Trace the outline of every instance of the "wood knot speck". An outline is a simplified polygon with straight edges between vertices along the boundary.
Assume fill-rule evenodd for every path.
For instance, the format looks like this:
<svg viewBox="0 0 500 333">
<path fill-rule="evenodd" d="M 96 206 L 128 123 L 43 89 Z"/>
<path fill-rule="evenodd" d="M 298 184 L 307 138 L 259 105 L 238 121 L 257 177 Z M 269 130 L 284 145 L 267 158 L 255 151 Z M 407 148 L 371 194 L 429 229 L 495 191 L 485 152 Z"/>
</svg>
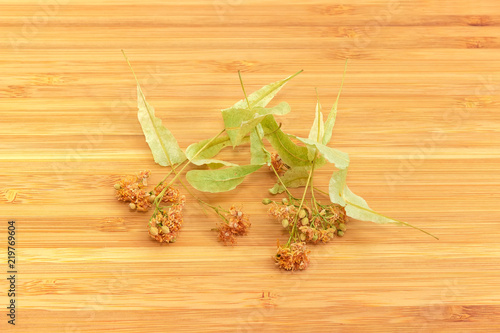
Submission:
<svg viewBox="0 0 500 333">
<path fill-rule="evenodd" d="M 276 303 L 277 295 L 270 292 L 262 292 L 261 296 L 259 299 L 260 305 L 266 308 L 276 307 Z"/>
<path fill-rule="evenodd" d="M 221 65 L 223 71 L 233 73 L 238 71 L 239 70 L 243 72 L 252 72 L 255 68 L 260 67 L 258 68 L 263 69 L 254 62 L 246 61 L 234 61 L 232 62 L 226 63 Z"/>
<path fill-rule="evenodd" d="M 490 25 L 491 21 L 490 17 L 488 16 L 470 16 L 466 18 L 466 23 L 470 26 L 486 26 Z"/>
<path fill-rule="evenodd" d="M 330 16 L 349 13 L 350 12 L 354 10 L 354 7 L 341 4 L 342 5 L 335 5 L 319 6 L 315 7 L 314 12 L 316 12 L 322 15 L 326 15 Z"/>
<path fill-rule="evenodd" d="M 61 85 L 65 83 L 66 79 L 62 76 L 49 73 L 47 74 L 34 76 L 31 81 L 32 86 L 33 85 L 40 86 L 46 86 Z"/>
<path fill-rule="evenodd" d="M 470 40 L 466 40 L 466 48 L 470 49 L 477 48 L 483 48 L 484 46 L 484 45 L 481 40 L 475 39 L 468 39 Z"/>
<path fill-rule="evenodd" d="M 107 218 L 99 222 L 97 228 L 99 231 L 108 232 L 124 232 L 128 230 L 127 226 L 122 218 Z"/>
<path fill-rule="evenodd" d="M 463 322 L 470 321 L 472 316 L 468 312 L 467 308 L 463 306 L 457 305 L 452 305 L 447 307 L 446 319 L 447 321 L 458 322 Z"/>
<path fill-rule="evenodd" d="M 359 35 L 357 31 L 351 28 L 343 27 L 339 27 L 338 30 L 338 36 L 340 37 L 353 38 Z"/>
<path fill-rule="evenodd" d="M 9 98 L 24 98 L 29 96 L 28 90 L 26 86 L 20 85 L 9 85 L 5 91 L 4 91 Z"/>
<path fill-rule="evenodd" d="M 484 96 L 478 97 L 474 96 L 472 97 L 467 97 L 460 101 L 460 105 L 458 106 L 463 107 L 469 109 L 484 107 L 492 103 L 493 102 L 490 96 Z"/>
</svg>

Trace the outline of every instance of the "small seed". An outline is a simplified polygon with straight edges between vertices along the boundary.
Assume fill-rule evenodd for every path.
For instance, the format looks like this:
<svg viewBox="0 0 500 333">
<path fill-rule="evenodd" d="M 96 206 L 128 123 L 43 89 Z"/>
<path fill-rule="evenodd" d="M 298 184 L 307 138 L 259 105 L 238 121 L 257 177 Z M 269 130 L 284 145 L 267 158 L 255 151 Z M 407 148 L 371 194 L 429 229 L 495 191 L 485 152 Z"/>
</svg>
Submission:
<svg viewBox="0 0 500 333">
<path fill-rule="evenodd" d="M 151 227 L 150 228 L 150 233 L 154 236 L 158 235 L 159 231 L 157 230 L 159 229 L 153 226 Z"/>
<path fill-rule="evenodd" d="M 148 199 L 150 203 L 153 203 L 156 197 L 154 196 L 156 195 L 150 195 Z"/>
<path fill-rule="evenodd" d="M 117 190 L 121 189 L 121 185 L 119 183 L 115 183 L 117 184 L 114 184 L 114 188 Z"/>
<path fill-rule="evenodd" d="M 306 235 L 302 233 L 301 235 L 300 233 L 300 239 L 301 241 L 305 241 L 306 239 Z"/>
<path fill-rule="evenodd" d="M 162 226 L 161 229 L 164 234 L 166 234 L 170 233 L 170 229 L 166 226 Z"/>
<path fill-rule="evenodd" d="M 339 228 L 340 230 L 345 232 L 346 230 L 346 225 L 344 223 L 340 223 L 339 226 Z"/>
<path fill-rule="evenodd" d="M 272 200 L 271 200 L 267 198 L 266 198 L 262 200 L 262 202 L 264 205 L 268 205 L 268 204 L 272 203 Z"/>
<path fill-rule="evenodd" d="M 306 211 L 303 209 L 302 208 L 299 212 L 298 216 L 302 219 L 302 218 L 306 217 Z"/>
<path fill-rule="evenodd" d="M 306 217 L 302 218 L 301 221 L 302 225 L 304 225 L 304 226 L 309 224 L 309 219 Z"/>
<path fill-rule="evenodd" d="M 287 228 L 289 225 L 289 221 L 288 219 L 284 219 L 283 218 L 282 223 L 283 228 Z"/>
<path fill-rule="evenodd" d="M 287 205 L 288 203 L 288 199 L 287 198 L 283 198 L 282 201 L 283 204 Z"/>
<path fill-rule="evenodd" d="M 340 230 L 338 232 L 337 230 L 337 235 L 341 237 L 345 236 L 344 235 L 344 231 Z"/>
<path fill-rule="evenodd" d="M 136 205 L 134 203 L 130 203 L 129 206 L 131 210 L 135 210 L 136 209 Z"/>
</svg>

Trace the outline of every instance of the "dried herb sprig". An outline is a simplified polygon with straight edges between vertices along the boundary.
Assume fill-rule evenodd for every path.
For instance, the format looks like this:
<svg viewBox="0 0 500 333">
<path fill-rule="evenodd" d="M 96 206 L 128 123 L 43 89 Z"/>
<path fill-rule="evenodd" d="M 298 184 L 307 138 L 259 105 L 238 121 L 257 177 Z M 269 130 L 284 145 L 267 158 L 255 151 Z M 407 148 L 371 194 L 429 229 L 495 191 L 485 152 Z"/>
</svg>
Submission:
<svg viewBox="0 0 500 333">
<path fill-rule="evenodd" d="M 370 209 L 365 200 L 351 192 L 346 183 L 347 170 L 350 162 L 348 154 L 328 146 L 336 119 L 338 104 L 346 73 L 345 69 L 337 98 L 325 121 L 318 96 L 316 103 L 315 118 L 307 138 L 285 133 L 274 117 L 290 113 L 290 107 L 285 101 L 273 107 L 266 106 L 287 82 L 301 72 L 265 86 L 251 94 L 247 95 L 240 72 L 238 72 L 244 98 L 229 108 L 221 110 L 225 128 L 214 137 L 192 144 L 183 152 L 171 133 L 154 114 L 154 109 L 148 104 L 137 80 L 138 91 L 139 121 L 157 164 L 171 167 L 171 171 L 159 185 L 161 189 L 150 195 L 148 200 L 153 202 L 155 209 L 150 225 L 150 234 L 156 239 L 161 233 L 164 222 L 151 223 L 165 216 L 165 208 L 160 206 L 166 194 L 168 199 L 176 193 L 172 186 L 178 179 L 188 192 L 201 204 L 212 209 L 222 222 L 217 228 L 220 240 L 227 244 L 233 244 L 236 236 L 246 233 L 251 224 L 245 214 L 233 206 L 228 210 L 207 203 L 197 197 L 182 182 L 180 176 L 189 164 L 210 166 L 205 170 L 192 170 L 187 172 L 186 179 L 193 188 L 205 192 L 222 192 L 234 189 L 249 175 L 266 165 L 274 172 L 278 182 L 268 191 L 273 194 L 286 193 L 287 197 L 280 202 L 264 199 L 262 203 L 271 204 L 270 213 L 280 221 L 289 234 L 287 244 L 278 247 L 275 261 L 279 267 L 288 270 L 305 269 L 309 262 L 309 251 L 305 243 L 327 242 L 337 236 L 343 237 L 346 230 L 347 217 L 379 223 L 389 223 L 410 226 L 436 238 L 428 232 L 404 222 L 389 218 Z M 250 143 L 250 164 L 240 165 L 214 158 L 223 148 Z M 328 194 L 314 186 L 314 171 L 328 163 L 333 163 L 338 170 L 331 176 Z M 316 199 L 315 190 L 328 195 L 331 203 L 325 205 Z M 304 190 L 300 198 L 294 197 L 288 189 L 303 186 Z M 264 139 L 269 142 L 275 152 L 270 152 L 265 148 Z M 134 200 L 138 203 L 145 194 L 140 194 Z M 165 185 L 166 180 L 173 172 L 175 176 Z M 184 166 L 177 172 L 178 167 L 185 162 Z M 310 203 L 306 198 L 310 192 Z M 180 210 L 177 205 L 174 210 Z M 170 227 L 164 231 L 171 231 Z"/>
</svg>

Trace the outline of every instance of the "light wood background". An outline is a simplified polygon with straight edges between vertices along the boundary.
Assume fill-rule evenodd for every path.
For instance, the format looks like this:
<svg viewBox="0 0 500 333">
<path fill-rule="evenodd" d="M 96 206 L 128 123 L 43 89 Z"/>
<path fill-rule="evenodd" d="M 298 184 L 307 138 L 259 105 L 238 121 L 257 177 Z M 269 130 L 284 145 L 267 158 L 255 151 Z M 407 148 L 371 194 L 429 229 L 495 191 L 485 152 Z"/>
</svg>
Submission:
<svg viewBox="0 0 500 333">
<path fill-rule="evenodd" d="M 161 1 L 18 0 L 0 2 L 0 179 L 1 331 L 32 332 L 274 332 L 450 332 L 493 331 L 499 328 L 500 302 L 500 192 L 500 84 L 500 8 L 496 0 L 413 1 L 389 0 L 322 1 L 209 0 Z M 439 236 L 439 242 L 413 229 L 352 221 L 344 238 L 313 248 L 313 262 L 306 272 L 290 273 L 277 270 L 271 260 L 277 239 L 285 240 L 280 225 L 271 219 L 260 202 L 274 178 L 263 168 L 234 191 L 220 195 L 200 195 L 208 201 L 228 206 L 235 201 L 252 215 L 252 231 L 234 247 L 224 247 L 216 241 L 215 216 L 205 216 L 193 199 L 189 198 L 183 230 L 176 244 L 161 246 L 148 238 L 145 227 L 149 214 L 132 213 L 115 199 L 112 185 L 120 176 L 151 168 L 155 182 L 167 171 L 154 164 L 136 116 L 135 82 L 120 51 L 125 48 L 150 102 L 183 147 L 218 133 L 222 124 L 219 111 L 242 98 L 236 71 L 241 70 L 249 91 L 304 69 L 275 99 L 291 103 L 293 113 L 281 119 L 285 131 L 306 136 L 312 121 L 317 87 L 324 107 L 329 110 L 338 91 L 345 58 L 350 60 L 332 145 L 351 154 L 348 182 L 353 190 L 364 197 L 375 210 L 416 225 Z M 17 221 L 18 312 L 15 330 L 6 323 L 6 232 L 9 218 Z M 326 188 L 332 168 L 319 172 L 317 183 Z M 247 147 L 224 155 L 243 163 Z M 6 201 L 9 189 L 18 192 L 14 202 Z"/>
</svg>

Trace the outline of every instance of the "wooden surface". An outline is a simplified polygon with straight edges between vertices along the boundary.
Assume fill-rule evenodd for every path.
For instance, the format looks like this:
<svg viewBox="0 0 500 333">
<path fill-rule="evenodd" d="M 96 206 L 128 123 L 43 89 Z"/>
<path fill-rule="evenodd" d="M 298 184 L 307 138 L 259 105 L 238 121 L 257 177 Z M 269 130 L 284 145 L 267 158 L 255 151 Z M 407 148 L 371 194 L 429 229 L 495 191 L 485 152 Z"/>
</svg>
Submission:
<svg viewBox="0 0 500 333">
<path fill-rule="evenodd" d="M 500 143 L 499 84 L 500 8 L 495 0 L 393 1 L 385 0 L 327 1 L 153 1 L 23 0 L 0 2 L 0 183 L 1 331 L 32 332 L 261 332 L 449 332 L 494 331 L 500 324 L 500 207 Z M 135 82 L 119 50 L 126 49 L 148 99 L 184 148 L 192 142 L 217 134 L 222 124 L 219 111 L 242 98 L 236 70 L 241 70 L 249 91 L 304 69 L 275 99 L 289 102 L 293 112 L 281 120 L 286 131 L 305 136 L 312 121 L 317 87 L 324 107 L 330 108 L 338 91 L 345 58 L 350 60 L 332 145 L 351 154 L 351 166 L 348 181 L 353 191 L 363 196 L 375 210 L 416 225 L 439 236 L 439 242 L 413 229 L 352 221 L 345 237 L 327 245 L 313 247 L 313 262 L 307 271 L 293 274 L 277 270 L 271 261 L 277 239 L 285 239 L 280 226 L 270 218 L 260 203 L 274 177 L 262 169 L 234 191 L 220 195 L 200 195 L 211 203 L 240 203 L 252 215 L 252 231 L 234 247 L 224 247 L 216 241 L 215 216 L 207 215 L 189 198 L 183 230 L 176 244 L 163 247 L 148 238 L 145 228 L 149 214 L 132 213 L 115 199 L 112 186 L 119 176 L 150 168 L 156 182 L 167 172 L 154 164 L 137 120 Z M 8 219 L 17 220 L 17 316 L 15 329 L 7 325 L 6 234 Z M 326 188 L 332 168 L 319 172 L 318 181 Z M 224 155 L 242 163 L 247 148 Z M 6 202 L 7 190 L 18 191 L 14 202 Z"/>
</svg>

